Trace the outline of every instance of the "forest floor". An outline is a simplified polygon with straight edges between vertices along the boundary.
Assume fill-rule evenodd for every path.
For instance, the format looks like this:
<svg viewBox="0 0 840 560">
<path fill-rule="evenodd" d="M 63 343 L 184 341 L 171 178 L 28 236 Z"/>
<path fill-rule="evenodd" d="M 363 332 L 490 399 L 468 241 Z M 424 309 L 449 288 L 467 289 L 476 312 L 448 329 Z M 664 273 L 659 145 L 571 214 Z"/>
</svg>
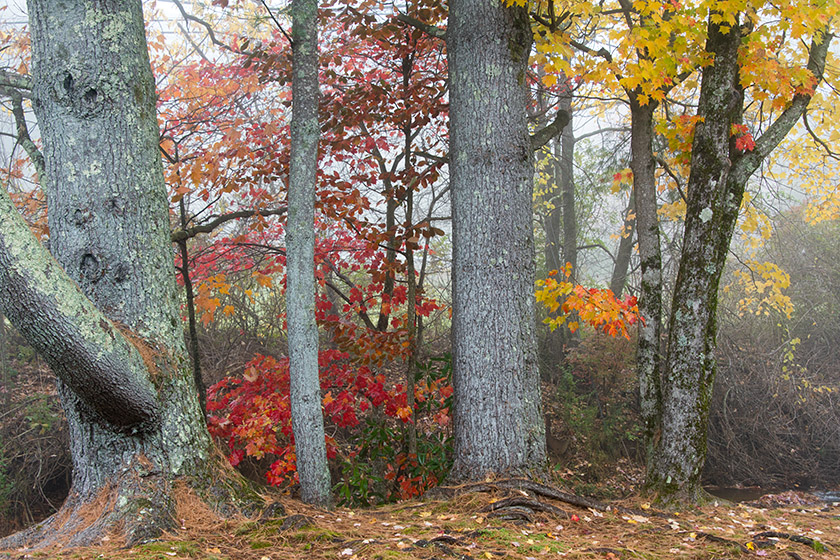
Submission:
<svg viewBox="0 0 840 560">
<path fill-rule="evenodd" d="M 280 499 L 276 517 L 258 520 L 221 520 L 190 494 L 179 500 L 179 527 L 157 541 L 130 549 L 122 548 L 116 540 L 103 542 L 101 546 L 63 551 L 13 551 L 0 558 L 59 558 L 65 560 L 159 560 L 182 559 L 226 560 L 409 560 L 534 560 L 564 558 L 649 559 L 723 559 L 759 556 L 771 559 L 840 558 L 840 503 L 803 505 L 795 494 L 782 495 L 755 505 L 739 505 L 723 502 L 677 512 L 659 512 L 641 500 L 632 498 L 608 504 L 581 499 L 595 507 L 569 504 L 570 495 L 556 492 L 549 498 L 538 488 L 489 483 L 459 488 L 447 498 L 417 500 L 368 509 L 337 508 L 331 511 L 317 510 L 292 499 Z"/>
</svg>

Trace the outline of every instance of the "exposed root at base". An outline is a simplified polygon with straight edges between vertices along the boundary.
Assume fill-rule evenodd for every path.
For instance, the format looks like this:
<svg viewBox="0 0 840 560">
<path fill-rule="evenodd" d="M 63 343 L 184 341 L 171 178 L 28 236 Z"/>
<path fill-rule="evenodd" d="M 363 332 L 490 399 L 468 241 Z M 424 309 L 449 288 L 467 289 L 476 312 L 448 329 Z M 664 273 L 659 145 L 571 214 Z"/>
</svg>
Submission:
<svg viewBox="0 0 840 560">
<path fill-rule="evenodd" d="M 0 551 L 57 549 L 100 545 L 106 541 L 113 545 L 131 547 L 158 539 L 167 531 L 181 526 L 184 519 L 200 516 L 210 522 L 240 515 L 253 516 L 265 508 L 265 499 L 254 490 L 250 483 L 234 472 L 223 470 L 211 477 L 207 474 L 173 479 L 160 476 L 127 477 L 103 489 L 94 497 L 84 500 L 74 490 L 56 514 L 34 526 L 0 540 Z"/>
</svg>

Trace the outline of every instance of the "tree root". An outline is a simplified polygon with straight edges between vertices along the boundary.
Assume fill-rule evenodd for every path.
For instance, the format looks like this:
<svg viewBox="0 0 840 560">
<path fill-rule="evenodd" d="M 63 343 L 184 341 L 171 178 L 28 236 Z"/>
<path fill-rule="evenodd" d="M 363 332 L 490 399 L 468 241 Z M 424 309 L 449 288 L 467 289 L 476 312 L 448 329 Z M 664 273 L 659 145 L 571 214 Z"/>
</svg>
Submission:
<svg viewBox="0 0 840 560">
<path fill-rule="evenodd" d="M 798 535 L 774 531 L 767 531 L 754 535 L 753 539 L 760 539 L 773 538 L 784 539 L 806 545 L 816 552 L 824 552 L 828 551 L 828 546 L 821 542 L 809 537 Z"/>
<path fill-rule="evenodd" d="M 0 550 L 67 548 L 98 545 L 105 541 L 131 547 L 158 539 L 165 531 L 175 528 L 179 507 L 194 510 L 203 506 L 213 517 L 253 516 L 263 511 L 266 519 L 277 516 L 282 507 L 272 506 L 265 508 L 265 500 L 248 481 L 231 468 L 216 464 L 211 460 L 203 473 L 188 476 L 171 477 L 143 472 L 132 466 L 119 478 L 100 490 L 96 495 L 84 497 L 73 489 L 58 512 L 43 522 L 0 540 Z"/>
<path fill-rule="evenodd" d="M 531 513 L 539 511 L 551 514 L 568 519 L 570 517 L 569 513 L 555 506 L 533 499 L 522 496 L 514 496 L 490 504 L 481 510 L 481 512 L 494 512 L 495 515 L 504 514 L 506 510 L 514 508 L 520 508 L 525 509 Z"/>
<path fill-rule="evenodd" d="M 661 517 L 670 517 L 666 513 L 649 509 L 645 510 L 640 510 L 618 506 L 612 506 L 596 500 L 561 491 L 553 487 L 524 478 L 512 478 L 492 481 L 467 484 L 447 487 L 439 486 L 429 491 L 426 496 L 434 498 L 440 497 L 447 499 L 463 494 L 477 492 L 492 492 L 500 489 L 515 490 L 522 492 L 529 492 L 535 495 L 555 500 L 575 506 L 602 512 L 611 510 L 626 514 Z M 529 507 L 535 511 L 543 511 L 568 518 L 569 514 L 563 510 L 536 500 L 530 500 L 529 504 L 516 504 L 516 506 Z M 542 509 L 545 507 L 554 509 Z"/>
<path fill-rule="evenodd" d="M 697 532 L 696 534 L 698 538 L 702 538 L 709 541 L 724 544 L 731 546 L 736 547 L 742 552 L 747 554 L 751 554 L 752 552 L 749 548 L 736 541 L 716 536 L 708 533 L 702 532 Z"/>
</svg>

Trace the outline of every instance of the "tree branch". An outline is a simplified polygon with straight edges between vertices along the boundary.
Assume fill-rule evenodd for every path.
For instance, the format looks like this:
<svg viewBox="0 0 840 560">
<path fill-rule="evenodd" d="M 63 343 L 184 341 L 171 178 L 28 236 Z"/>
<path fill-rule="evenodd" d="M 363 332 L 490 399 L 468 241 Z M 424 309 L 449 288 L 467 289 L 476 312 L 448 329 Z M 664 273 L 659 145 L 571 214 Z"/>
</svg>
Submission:
<svg viewBox="0 0 840 560">
<path fill-rule="evenodd" d="M 341 273 L 333 263 L 327 259 L 322 260 L 330 269 L 337 276 L 349 287 L 358 289 L 354 282 Z M 376 326 L 366 311 L 357 311 L 358 315 L 368 329 L 375 331 L 377 330 Z M 347 303 L 352 304 L 348 296 L 345 295 L 340 289 L 330 282 L 326 280 L 325 284 Z"/>
<path fill-rule="evenodd" d="M 803 114 L 803 122 L 808 133 L 814 141 L 816 143 L 823 148 L 828 156 L 836 160 L 840 160 L 840 155 L 832 150 L 826 141 L 819 137 L 813 130 L 808 120 L 807 106 Z"/>
<path fill-rule="evenodd" d="M 672 179 L 675 183 L 679 194 L 683 201 L 686 203 L 687 199 L 684 192 L 682 182 L 676 174 L 670 167 L 666 161 L 660 157 L 654 155 L 654 159 Z"/>
<path fill-rule="evenodd" d="M 604 48 L 597 50 L 597 51 L 575 40 L 572 40 L 568 43 L 575 48 L 581 51 L 591 55 L 600 57 L 606 60 L 607 62 L 612 63 L 613 61 L 612 55 Z"/>
<path fill-rule="evenodd" d="M 9 95 L 8 90 L 11 89 L 18 90 L 22 97 L 31 99 L 31 91 L 32 85 L 30 76 L 4 70 L 0 69 L 0 88 L 5 89 L 4 94 Z"/>
<path fill-rule="evenodd" d="M 396 17 L 397 20 L 410 26 L 420 30 L 437 39 L 446 40 L 446 30 L 442 29 L 438 27 L 421 21 L 409 15 L 399 13 Z"/>
<path fill-rule="evenodd" d="M 293 45 L 293 40 L 281 25 L 275 17 L 273 13 L 269 7 L 264 0 L 260 0 L 261 3 L 278 29 L 284 36 L 288 40 L 290 45 Z"/>
<path fill-rule="evenodd" d="M 413 154 L 424 158 L 430 160 L 440 163 L 447 164 L 449 163 L 449 159 L 448 155 L 440 156 L 423 151 L 418 151 L 414 150 Z"/>
<path fill-rule="evenodd" d="M 762 162 L 781 142 L 805 112 L 812 97 L 810 93 L 797 93 L 789 105 L 759 138 L 755 139 L 755 146 L 753 150 L 745 153 L 735 161 L 731 174 L 739 180 L 745 180 L 760 166 Z M 816 37 L 812 42 L 807 67 L 816 79 L 814 90 L 823 81 L 826 59 L 830 43 L 834 36 L 825 28 L 821 34 L 822 42 L 817 42 Z"/>
<path fill-rule="evenodd" d="M 266 217 L 269 216 L 283 216 L 286 212 L 286 208 L 279 208 L 268 210 L 246 210 L 234 212 L 218 216 L 214 219 L 206 223 L 177 231 L 171 233 L 170 240 L 176 242 L 192 238 L 201 233 L 211 233 L 218 227 L 227 222 L 238 219 L 252 217 L 258 215 Z"/>
<path fill-rule="evenodd" d="M 12 102 L 12 112 L 15 120 L 17 135 L 17 141 L 25 150 L 29 156 L 36 170 L 41 184 L 45 184 L 46 175 L 44 158 L 42 153 L 31 139 L 25 117 L 23 106 L 23 96 L 19 91 L 13 90 L 10 94 L 10 98 Z"/>
<path fill-rule="evenodd" d="M 159 422 L 159 405 L 156 391 L 150 380 L 151 372 L 134 343 L 124 336 L 119 327 L 101 313 L 32 234 L 5 190 L 0 187 L 0 220 L 3 224 L 0 234 L 0 309 L 46 361 L 61 380 L 66 383 L 90 410 L 116 427 L 133 432 L 149 430 Z"/>
<path fill-rule="evenodd" d="M 214 29 L 208 22 L 187 12 L 180 0 L 166 0 L 176 5 L 182 16 L 185 20 L 194 22 L 204 27 L 212 43 L 220 48 L 228 51 L 235 52 L 233 48 L 217 39 Z"/>
<path fill-rule="evenodd" d="M 570 120 L 570 116 L 568 112 L 564 110 L 558 110 L 553 122 L 531 135 L 531 147 L 533 151 L 537 151 L 544 146 L 553 138 L 559 135 L 568 124 Z"/>
</svg>

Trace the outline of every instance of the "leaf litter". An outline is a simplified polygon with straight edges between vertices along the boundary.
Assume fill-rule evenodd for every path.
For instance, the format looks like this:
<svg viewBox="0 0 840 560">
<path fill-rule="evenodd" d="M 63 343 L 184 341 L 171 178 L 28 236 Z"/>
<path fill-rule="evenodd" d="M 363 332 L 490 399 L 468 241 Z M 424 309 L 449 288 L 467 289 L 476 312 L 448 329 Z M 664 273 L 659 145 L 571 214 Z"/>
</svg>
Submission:
<svg viewBox="0 0 840 560">
<path fill-rule="evenodd" d="M 434 491 L 434 497 L 366 509 L 321 510 L 281 496 L 270 515 L 252 519 L 221 519 L 189 493 L 180 497 L 175 528 L 159 540 L 126 551 L 116 539 L 103 541 L 101 546 L 60 551 L 12 551 L 0 554 L 3 559 L 45 558 L 67 560 L 159 560 L 178 559 L 233 560 L 499 560 L 537 560 L 561 558 L 646 559 L 653 560 L 679 558 L 706 560 L 757 556 L 767 560 L 828 559 L 840 556 L 840 504 L 780 505 L 737 505 L 721 502 L 681 511 L 662 512 L 639 497 L 605 504 L 556 490 L 551 499 L 535 491 L 496 482 L 458 487 L 449 494 Z M 574 505 L 557 497 L 586 503 L 590 506 Z M 510 510 L 511 515 L 493 515 Z"/>
</svg>

